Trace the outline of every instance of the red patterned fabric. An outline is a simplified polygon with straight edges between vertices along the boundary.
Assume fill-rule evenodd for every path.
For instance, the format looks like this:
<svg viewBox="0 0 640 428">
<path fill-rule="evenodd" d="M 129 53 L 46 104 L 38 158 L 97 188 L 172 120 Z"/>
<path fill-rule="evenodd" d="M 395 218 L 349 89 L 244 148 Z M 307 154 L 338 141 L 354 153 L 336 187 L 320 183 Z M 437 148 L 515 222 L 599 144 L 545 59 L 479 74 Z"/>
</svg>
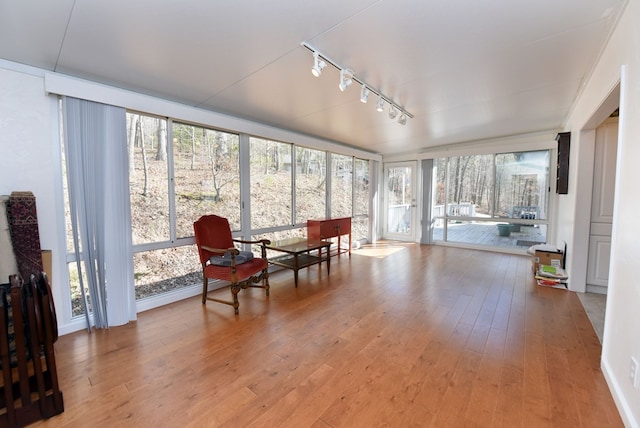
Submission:
<svg viewBox="0 0 640 428">
<path fill-rule="evenodd" d="M 214 265 L 208 263 L 209 259 L 214 255 L 222 255 L 203 249 L 202 246 L 219 249 L 226 249 L 235 248 L 228 220 L 225 218 L 214 215 L 204 215 L 194 223 L 195 238 L 198 248 L 201 263 L 206 264 L 204 273 L 208 278 L 212 278 L 229 281 L 233 281 L 231 267 Z M 255 274 L 267 267 L 267 259 L 255 258 L 253 259 L 236 265 L 236 280 L 242 280 Z"/>
<path fill-rule="evenodd" d="M 225 218 L 213 215 L 206 215 L 201 217 L 194 224 L 195 237 L 198 248 L 201 263 L 205 263 L 214 255 L 218 255 L 222 256 L 224 252 L 218 254 L 202 249 L 202 245 L 213 248 L 220 249 L 227 249 L 235 248 L 234 245 L 228 220 Z"/>
<path fill-rule="evenodd" d="M 242 280 L 259 272 L 267 267 L 267 260 L 260 258 L 256 258 L 236 266 L 237 280 Z M 232 281 L 231 273 L 233 268 L 213 265 L 207 265 L 205 269 L 205 275 L 208 277 L 228 281 Z"/>
<path fill-rule="evenodd" d="M 35 197 L 32 192 L 12 192 L 7 205 L 7 214 L 11 237 L 19 273 L 24 278 L 30 278 L 30 274 L 37 274 L 43 271 L 42 258 L 39 234 Z"/>
</svg>

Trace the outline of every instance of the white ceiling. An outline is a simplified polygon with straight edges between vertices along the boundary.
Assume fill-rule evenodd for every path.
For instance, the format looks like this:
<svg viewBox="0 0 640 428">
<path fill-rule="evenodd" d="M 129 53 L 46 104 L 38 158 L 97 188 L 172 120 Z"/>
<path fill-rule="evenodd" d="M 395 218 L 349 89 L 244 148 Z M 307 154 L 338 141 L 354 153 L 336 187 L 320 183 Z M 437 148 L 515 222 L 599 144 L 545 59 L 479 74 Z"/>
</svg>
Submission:
<svg viewBox="0 0 640 428">
<path fill-rule="evenodd" d="M 559 129 L 590 73 L 626 0 L 320 0 L 259 0 L 55 0 L 0 0 L 0 58 L 107 84 L 312 135 L 386 155 L 423 150 L 434 146 Z M 354 84 L 343 93 L 338 90 L 338 70 L 329 66 L 319 79 L 311 75 L 312 53 L 300 44 L 305 41 L 414 114 L 405 127 L 376 111 L 373 96 L 366 105 L 359 102 L 359 88 Z"/>
</svg>

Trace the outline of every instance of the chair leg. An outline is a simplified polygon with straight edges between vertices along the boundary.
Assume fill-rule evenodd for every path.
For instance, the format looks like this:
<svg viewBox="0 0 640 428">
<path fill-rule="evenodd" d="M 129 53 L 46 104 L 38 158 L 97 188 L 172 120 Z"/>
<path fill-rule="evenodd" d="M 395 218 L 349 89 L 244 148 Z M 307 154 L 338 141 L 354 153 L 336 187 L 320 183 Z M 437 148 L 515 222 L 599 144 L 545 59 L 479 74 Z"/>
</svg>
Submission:
<svg viewBox="0 0 640 428">
<path fill-rule="evenodd" d="M 234 310 L 236 315 L 239 314 L 239 305 L 238 294 L 241 289 L 241 288 L 240 284 L 235 283 L 231 285 L 230 289 L 232 294 L 233 300 L 233 304 Z"/>
<path fill-rule="evenodd" d="M 207 296 L 208 283 L 208 279 L 207 277 L 203 275 L 203 283 L 202 300 L 202 304 L 206 304 Z"/>
<path fill-rule="evenodd" d="M 269 277 L 268 271 L 265 269 L 263 272 L 264 277 L 263 278 L 263 285 L 265 289 L 266 295 L 267 296 L 271 295 L 270 294 L 270 290 Z"/>
</svg>

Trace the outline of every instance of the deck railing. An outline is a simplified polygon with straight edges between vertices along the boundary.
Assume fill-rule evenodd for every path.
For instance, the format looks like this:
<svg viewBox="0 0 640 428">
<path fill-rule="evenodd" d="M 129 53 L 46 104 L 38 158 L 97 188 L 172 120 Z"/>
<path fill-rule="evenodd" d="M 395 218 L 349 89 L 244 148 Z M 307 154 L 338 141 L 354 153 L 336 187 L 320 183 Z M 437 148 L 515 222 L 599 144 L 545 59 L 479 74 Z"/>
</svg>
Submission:
<svg viewBox="0 0 640 428">
<path fill-rule="evenodd" d="M 472 203 L 461 203 L 457 204 L 447 204 L 447 216 L 471 217 L 475 216 L 475 205 Z M 433 217 L 443 217 L 445 210 L 445 205 L 435 205 L 433 212 Z"/>
<path fill-rule="evenodd" d="M 411 204 L 400 204 L 398 205 L 392 205 L 388 207 L 388 211 L 387 226 L 388 231 L 394 233 L 405 233 L 410 230 L 411 214 Z"/>
</svg>

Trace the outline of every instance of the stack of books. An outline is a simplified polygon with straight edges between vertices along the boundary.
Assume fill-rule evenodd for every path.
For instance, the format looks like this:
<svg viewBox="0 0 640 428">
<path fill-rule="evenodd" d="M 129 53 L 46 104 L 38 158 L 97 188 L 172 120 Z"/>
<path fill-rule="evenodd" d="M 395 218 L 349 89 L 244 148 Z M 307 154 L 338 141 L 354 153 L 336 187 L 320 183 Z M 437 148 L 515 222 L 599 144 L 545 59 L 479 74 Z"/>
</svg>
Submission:
<svg viewBox="0 0 640 428">
<path fill-rule="evenodd" d="M 540 264 L 535 276 L 538 285 L 543 286 L 555 288 L 567 288 L 568 277 L 565 270 L 559 266 L 553 265 L 544 265 Z"/>
</svg>

